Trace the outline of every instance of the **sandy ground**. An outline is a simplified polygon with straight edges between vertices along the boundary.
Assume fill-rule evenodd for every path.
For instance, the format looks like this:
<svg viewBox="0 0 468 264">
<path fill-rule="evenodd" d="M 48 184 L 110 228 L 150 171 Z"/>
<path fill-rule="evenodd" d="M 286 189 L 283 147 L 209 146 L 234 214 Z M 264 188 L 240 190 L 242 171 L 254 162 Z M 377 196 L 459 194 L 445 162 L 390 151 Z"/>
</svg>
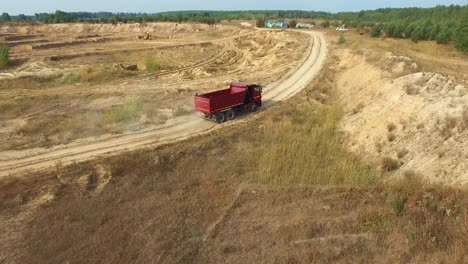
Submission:
<svg viewBox="0 0 468 264">
<path fill-rule="evenodd" d="M 50 149 L 37 149 L 21 151 L 4 151 L 0 153 L 1 166 L 0 170 L 2 176 L 13 175 L 20 171 L 39 169 L 47 167 L 54 166 L 57 162 L 66 163 L 91 159 L 103 154 L 115 154 L 116 152 L 151 146 L 183 139 L 191 136 L 210 131 L 221 126 L 202 119 L 196 114 L 192 115 L 177 117 L 169 121 L 164 125 L 145 130 L 141 130 L 135 133 L 129 133 L 116 136 L 106 135 L 106 136 L 82 140 L 65 145 L 61 145 Z M 298 67 L 292 70 L 279 81 L 265 85 L 264 95 L 265 107 L 269 107 L 277 102 L 287 99 L 301 90 L 318 72 L 326 56 L 326 43 L 324 37 L 318 33 L 306 33 L 310 35 L 310 41 L 311 45 L 304 59 L 300 62 Z"/>
</svg>

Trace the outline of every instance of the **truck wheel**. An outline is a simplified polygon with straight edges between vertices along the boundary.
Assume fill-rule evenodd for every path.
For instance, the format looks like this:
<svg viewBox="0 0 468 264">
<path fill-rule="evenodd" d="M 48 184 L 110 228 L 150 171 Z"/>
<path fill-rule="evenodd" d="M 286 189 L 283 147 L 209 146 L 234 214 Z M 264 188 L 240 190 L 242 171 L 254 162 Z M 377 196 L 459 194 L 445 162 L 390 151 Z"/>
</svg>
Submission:
<svg viewBox="0 0 468 264">
<path fill-rule="evenodd" d="M 255 103 L 252 105 L 251 112 L 256 112 L 258 109 L 258 107 L 256 103 Z"/>
<path fill-rule="evenodd" d="M 219 123 L 224 123 L 226 120 L 226 115 L 223 113 L 218 113 L 216 116 L 216 121 Z"/>
<path fill-rule="evenodd" d="M 228 121 L 231 120 L 233 120 L 235 117 L 235 112 L 232 110 L 230 110 L 226 112 L 226 117 Z"/>
</svg>

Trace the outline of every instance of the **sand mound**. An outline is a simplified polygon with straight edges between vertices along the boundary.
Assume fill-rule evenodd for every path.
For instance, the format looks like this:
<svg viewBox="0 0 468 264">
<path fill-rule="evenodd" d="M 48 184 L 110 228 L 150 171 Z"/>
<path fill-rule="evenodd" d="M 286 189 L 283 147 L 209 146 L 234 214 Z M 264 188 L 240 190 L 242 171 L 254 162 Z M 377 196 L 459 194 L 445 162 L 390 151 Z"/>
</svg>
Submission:
<svg viewBox="0 0 468 264">
<path fill-rule="evenodd" d="M 375 66 L 368 63 L 359 55 L 344 54 L 344 66 L 348 66 L 339 77 L 338 84 L 341 99 L 351 113 L 345 117 L 343 127 L 350 134 L 353 150 L 374 159 L 378 162 L 385 157 L 391 158 L 399 162 L 401 174 L 409 170 L 413 170 L 432 181 L 451 183 L 468 183 L 468 106 L 468 82 L 437 73 L 425 73 L 421 72 L 408 75 L 395 79 L 389 78 L 388 72 L 393 72 L 393 68 L 388 68 L 387 73 L 381 70 L 382 65 Z M 407 65 L 411 65 L 411 60 L 387 54 L 382 61 L 400 61 L 394 65 L 398 65 L 403 62 Z"/>
<path fill-rule="evenodd" d="M 418 66 L 411 58 L 402 56 L 395 56 L 393 53 L 389 52 L 385 54 L 385 56 L 383 60 L 379 62 L 379 64 L 383 70 L 399 75 L 399 74 L 403 74 L 411 72 L 415 72 L 418 70 Z"/>
</svg>

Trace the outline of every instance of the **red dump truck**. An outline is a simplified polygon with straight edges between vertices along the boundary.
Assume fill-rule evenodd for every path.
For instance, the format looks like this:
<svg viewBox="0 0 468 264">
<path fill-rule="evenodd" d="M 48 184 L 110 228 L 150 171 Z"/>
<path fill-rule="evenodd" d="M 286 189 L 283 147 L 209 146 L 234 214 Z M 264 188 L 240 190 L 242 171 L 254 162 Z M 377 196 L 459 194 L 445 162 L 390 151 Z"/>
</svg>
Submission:
<svg viewBox="0 0 468 264">
<path fill-rule="evenodd" d="M 228 89 L 220 90 L 204 94 L 196 94 L 194 98 L 195 102 L 195 109 L 203 114 L 205 118 L 213 120 L 220 123 L 234 119 L 237 113 L 249 111 L 254 112 L 258 110 L 258 108 L 262 106 L 262 86 L 256 84 L 236 83 L 232 83 Z"/>
</svg>

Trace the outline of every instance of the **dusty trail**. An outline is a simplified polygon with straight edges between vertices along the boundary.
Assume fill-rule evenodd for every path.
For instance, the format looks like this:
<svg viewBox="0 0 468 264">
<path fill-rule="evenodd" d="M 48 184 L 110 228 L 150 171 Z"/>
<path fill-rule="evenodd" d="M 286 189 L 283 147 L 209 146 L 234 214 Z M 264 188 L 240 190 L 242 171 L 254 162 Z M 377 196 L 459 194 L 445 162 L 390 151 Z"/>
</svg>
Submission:
<svg viewBox="0 0 468 264">
<path fill-rule="evenodd" d="M 232 125 L 236 122 L 219 125 L 201 118 L 197 115 L 190 115 L 176 118 L 169 121 L 165 124 L 154 128 L 116 136 L 104 136 L 92 139 L 82 139 L 66 145 L 61 145 L 48 149 L 41 149 L 18 151 L 8 151 L 0 152 L 0 177 L 14 176 L 27 171 L 37 170 L 55 166 L 58 162 L 65 164 L 93 159 L 101 155 L 108 155 L 130 150 L 174 142 L 209 132 L 220 127 Z M 327 54 L 327 47 L 325 39 L 321 33 L 311 32 L 304 32 L 311 37 L 311 45 L 306 56 L 296 69 L 294 69 L 280 81 L 266 86 L 264 94 L 265 108 L 287 99 L 301 91 L 311 79 L 315 77 L 320 70 Z M 236 121 L 243 122 L 249 118 Z"/>
</svg>

